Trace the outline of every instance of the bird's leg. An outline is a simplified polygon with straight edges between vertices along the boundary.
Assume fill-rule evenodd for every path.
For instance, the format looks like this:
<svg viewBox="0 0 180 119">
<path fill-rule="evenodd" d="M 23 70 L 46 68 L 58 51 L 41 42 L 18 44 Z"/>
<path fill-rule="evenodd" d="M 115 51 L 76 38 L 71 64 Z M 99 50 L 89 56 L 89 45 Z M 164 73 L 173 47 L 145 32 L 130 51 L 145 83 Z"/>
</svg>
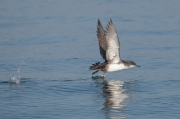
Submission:
<svg viewBox="0 0 180 119">
<path fill-rule="evenodd" d="M 100 70 L 96 70 L 96 71 L 92 73 L 92 77 L 93 75 L 94 74 L 96 73 Z"/>
<path fill-rule="evenodd" d="M 94 74 L 96 73 L 100 70 L 96 70 L 96 71 L 91 74 Z"/>
</svg>

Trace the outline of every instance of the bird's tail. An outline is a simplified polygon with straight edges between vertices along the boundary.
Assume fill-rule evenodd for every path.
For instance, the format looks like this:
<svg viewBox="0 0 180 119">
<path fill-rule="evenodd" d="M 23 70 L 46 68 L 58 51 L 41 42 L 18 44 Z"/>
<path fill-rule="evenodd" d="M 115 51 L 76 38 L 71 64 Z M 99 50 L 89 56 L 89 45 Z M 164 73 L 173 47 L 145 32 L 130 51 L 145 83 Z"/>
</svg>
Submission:
<svg viewBox="0 0 180 119">
<path fill-rule="evenodd" d="M 93 66 L 90 66 L 89 70 L 100 70 L 104 69 L 107 63 L 102 63 L 98 62 L 94 64 L 91 65 Z"/>
</svg>

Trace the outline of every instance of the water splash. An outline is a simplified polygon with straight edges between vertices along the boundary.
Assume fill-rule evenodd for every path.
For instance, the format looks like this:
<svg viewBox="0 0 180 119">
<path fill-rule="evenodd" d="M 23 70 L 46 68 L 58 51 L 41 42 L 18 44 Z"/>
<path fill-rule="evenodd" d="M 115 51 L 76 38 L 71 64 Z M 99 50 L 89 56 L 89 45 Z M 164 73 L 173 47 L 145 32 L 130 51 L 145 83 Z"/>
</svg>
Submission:
<svg viewBox="0 0 180 119">
<path fill-rule="evenodd" d="M 104 75 L 100 74 L 96 75 L 98 76 L 92 76 L 93 79 L 98 79 L 105 78 Z"/>
<path fill-rule="evenodd" d="M 22 60 L 18 67 L 17 72 L 15 75 L 11 75 L 10 73 L 9 79 L 9 83 L 14 84 L 19 84 L 20 82 L 21 77 L 20 76 L 20 69 L 22 65 L 24 62 L 25 61 Z M 23 55 L 22 58 L 23 59 Z"/>
<path fill-rule="evenodd" d="M 18 76 L 12 76 L 10 73 L 9 82 L 9 83 L 14 84 L 19 84 L 20 82 L 20 77 Z"/>
</svg>

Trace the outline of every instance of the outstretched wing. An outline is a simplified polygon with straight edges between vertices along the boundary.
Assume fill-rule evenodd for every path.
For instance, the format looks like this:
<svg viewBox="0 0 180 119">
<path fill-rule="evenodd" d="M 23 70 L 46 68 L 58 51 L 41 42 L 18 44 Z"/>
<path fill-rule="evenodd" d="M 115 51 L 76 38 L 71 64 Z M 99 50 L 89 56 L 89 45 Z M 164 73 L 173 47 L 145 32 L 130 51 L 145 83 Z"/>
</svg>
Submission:
<svg viewBox="0 0 180 119">
<path fill-rule="evenodd" d="M 102 57 L 106 62 L 107 60 L 106 59 L 106 55 L 107 45 L 105 37 L 105 30 L 104 30 L 102 25 L 99 19 L 98 18 L 97 32 L 97 36 L 99 43 L 99 44 L 100 53 Z"/>
<path fill-rule="evenodd" d="M 107 33 L 105 35 L 106 42 L 107 44 L 106 57 L 107 61 L 113 63 L 117 63 L 121 61 L 120 58 L 120 54 L 119 50 L 120 48 L 120 44 L 118 36 L 114 25 L 111 19 L 110 20 L 107 26 Z"/>
</svg>

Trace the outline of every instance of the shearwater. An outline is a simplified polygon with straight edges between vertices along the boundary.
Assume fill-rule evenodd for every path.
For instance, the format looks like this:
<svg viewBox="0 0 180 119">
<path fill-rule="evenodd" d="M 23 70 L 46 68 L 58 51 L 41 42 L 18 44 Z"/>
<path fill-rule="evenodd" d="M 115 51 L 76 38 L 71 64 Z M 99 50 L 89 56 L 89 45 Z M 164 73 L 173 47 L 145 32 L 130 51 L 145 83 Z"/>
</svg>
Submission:
<svg viewBox="0 0 180 119">
<path fill-rule="evenodd" d="M 103 77 L 105 77 L 105 76 L 107 72 L 111 72 L 120 70 L 127 69 L 134 67 L 140 67 L 139 65 L 135 65 L 137 64 L 133 61 L 127 61 L 121 60 L 120 55 L 120 43 L 119 38 L 116 31 L 115 27 L 111 19 L 110 20 L 108 23 L 107 28 L 106 26 L 106 31 L 104 30 L 102 25 L 99 19 L 98 18 L 97 31 L 97 36 L 99 43 L 99 45 L 100 53 L 102 57 L 105 61 L 104 63 L 96 62 L 98 63 L 92 64 L 89 69 L 92 70 L 97 70 L 91 74 L 93 75 L 99 71 L 103 71 L 104 73 Z"/>
</svg>

